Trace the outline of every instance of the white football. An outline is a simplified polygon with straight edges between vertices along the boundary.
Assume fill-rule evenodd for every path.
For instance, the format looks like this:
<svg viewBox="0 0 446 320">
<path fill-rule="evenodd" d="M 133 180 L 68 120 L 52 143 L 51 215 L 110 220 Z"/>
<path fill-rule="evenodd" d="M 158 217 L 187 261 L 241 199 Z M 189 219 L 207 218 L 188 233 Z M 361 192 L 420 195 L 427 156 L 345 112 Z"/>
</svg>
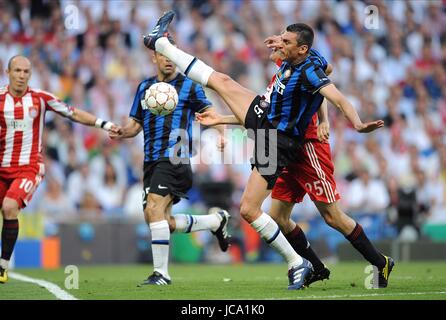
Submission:
<svg viewBox="0 0 446 320">
<path fill-rule="evenodd" d="M 173 112 L 176 107 L 178 103 L 178 95 L 176 89 L 171 85 L 167 83 L 163 82 L 158 82 L 150 86 L 146 91 L 144 100 L 146 105 L 150 112 L 156 115 L 167 115 Z"/>
</svg>

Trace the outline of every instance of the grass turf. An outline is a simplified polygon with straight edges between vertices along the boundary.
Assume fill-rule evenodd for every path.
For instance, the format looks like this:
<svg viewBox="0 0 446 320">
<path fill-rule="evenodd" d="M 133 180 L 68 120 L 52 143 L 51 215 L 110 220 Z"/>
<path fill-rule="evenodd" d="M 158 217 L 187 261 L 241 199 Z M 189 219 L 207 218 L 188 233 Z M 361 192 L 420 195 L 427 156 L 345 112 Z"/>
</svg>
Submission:
<svg viewBox="0 0 446 320">
<path fill-rule="evenodd" d="M 275 300 L 308 299 L 379 299 L 383 300 L 400 299 L 446 300 L 446 262 L 425 262 L 397 263 L 390 277 L 389 287 L 385 289 L 373 290 L 365 289 L 364 282 L 368 275 L 364 271 L 367 265 L 363 263 L 342 263 L 327 266 L 331 269 L 330 280 L 313 284 L 305 290 L 287 291 L 286 264 L 207 265 L 170 265 L 170 272 L 173 284 L 169 286 L 138 286 L 147 276 L 152 266 L 135 265 L 79 266 L 79 288 L 68 290 L 64 285 L 67 275 L 63 268 L 51 271 L 36 269 L 17 269 L 13 272 L 52 282 L 79 299 L 99 299 L 108 300 L 112 299 L 137 300 L 155 299 L 160 300 L 176 299 L 187 300 L 225 300 L 229 299 L 250 300 L 258 300 L 271 299 Z M 0 285 L 0 300 L 31 299 L 57 299 L 40 285 L 10 279 L 7 284 Z"/>
</svg>

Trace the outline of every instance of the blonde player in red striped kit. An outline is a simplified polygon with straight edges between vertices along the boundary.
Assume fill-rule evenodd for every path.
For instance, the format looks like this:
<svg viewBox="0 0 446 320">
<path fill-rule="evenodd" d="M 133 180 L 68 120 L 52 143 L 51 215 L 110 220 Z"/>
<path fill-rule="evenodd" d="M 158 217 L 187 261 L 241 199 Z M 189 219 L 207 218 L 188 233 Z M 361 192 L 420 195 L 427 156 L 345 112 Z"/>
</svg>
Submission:
<svg viewBox="0 0 446 320">
<path fill-rule="evenodd" d="M 45 171 L 42 159 L 42 134 L 44 127 L 45 111 L 52 111 L 75 122 L 90 126 L 94 126 L 108 131 L 119 132 L 121 128 L 108 121 L 104 121 L 85 111 L 69 106 L 50 93 L 40 90 L 29 88 L 28 83 L 31 76 L 31 63 L 25 56 L 17 55 L 9 60 L 6 72 L 9 78 L 9 85 L 0 88 L 0 204 L 3 217 L 3 224 L 1 238 L 0 283 L 5 283 L 8 278 L 7 274 L 8 264 L 14 249 L 19 229 L 18 217 L 19 211 L 25 207 L 31 199 L 34 192 L 44 177 Z"/>
</svg>

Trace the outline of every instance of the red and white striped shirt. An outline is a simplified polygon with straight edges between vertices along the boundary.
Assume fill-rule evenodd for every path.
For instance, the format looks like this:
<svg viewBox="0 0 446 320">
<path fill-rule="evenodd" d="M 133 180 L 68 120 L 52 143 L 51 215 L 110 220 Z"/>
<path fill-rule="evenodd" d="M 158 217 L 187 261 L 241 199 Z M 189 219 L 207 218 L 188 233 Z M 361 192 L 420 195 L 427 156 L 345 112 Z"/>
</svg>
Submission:
<svg viewBox="0 0 446 320">
<path fill-rule="evenodd" d="M 42 134 L 44 126 L 44 122 L 45 112 L 48 110 L 56 112 L 65 117 L 70 117 L 73 113 L 73 108 L 69 106 L 53 95 L 47 92 L 40 90 L 28 88 L 24 95 L 19 98 L 13 96 L 9 91 L 9 86 L 4 87 L 0 87 L 0 173 L 13 173 L 19 170 L 32 170 L 43 175 L 42 154 Z"/>
</svg>

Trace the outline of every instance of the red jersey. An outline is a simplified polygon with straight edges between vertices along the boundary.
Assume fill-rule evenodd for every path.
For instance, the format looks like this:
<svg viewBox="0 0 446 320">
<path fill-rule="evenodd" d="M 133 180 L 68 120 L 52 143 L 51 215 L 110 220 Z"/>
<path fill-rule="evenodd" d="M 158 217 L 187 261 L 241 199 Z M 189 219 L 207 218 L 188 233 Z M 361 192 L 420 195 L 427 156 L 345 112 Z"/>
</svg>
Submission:
<svg viewBox="0 0 446 320">
<path fill-rule="evenodd" d="M 312 118 L 305 132 L 305 136 L 304 137 L 305 140 L 318 139 L 317 135 L 318 117 L 317 113 L 315 113 Z M 270 103 L 270 99 L 272 91 L 272 88 L 276 77 L 275 73 L 267 87 L 267 90 L 265 94 L 261 97 L 264 99 L 269 103 Z M 279 60 L 276 63 L 277 66 L 280 67 L 283 61 Z"/>
<path fill-rule="evenodd" d="M 44 122 L 45 112 L 48 110 L 57 112 L 63 116 L 68 117 L 73 114 L 73 108 L 69 106 L 50 93 L 40 90 L 28 88 L 24 95 L 18 99 L 9 93 L 9 86 L 0 88 L 0 173 L 12 174 L 25 170 L 30 170 L 43 175 L 42 154 L 42 134 L 44 126 Z"/>
</svg>

